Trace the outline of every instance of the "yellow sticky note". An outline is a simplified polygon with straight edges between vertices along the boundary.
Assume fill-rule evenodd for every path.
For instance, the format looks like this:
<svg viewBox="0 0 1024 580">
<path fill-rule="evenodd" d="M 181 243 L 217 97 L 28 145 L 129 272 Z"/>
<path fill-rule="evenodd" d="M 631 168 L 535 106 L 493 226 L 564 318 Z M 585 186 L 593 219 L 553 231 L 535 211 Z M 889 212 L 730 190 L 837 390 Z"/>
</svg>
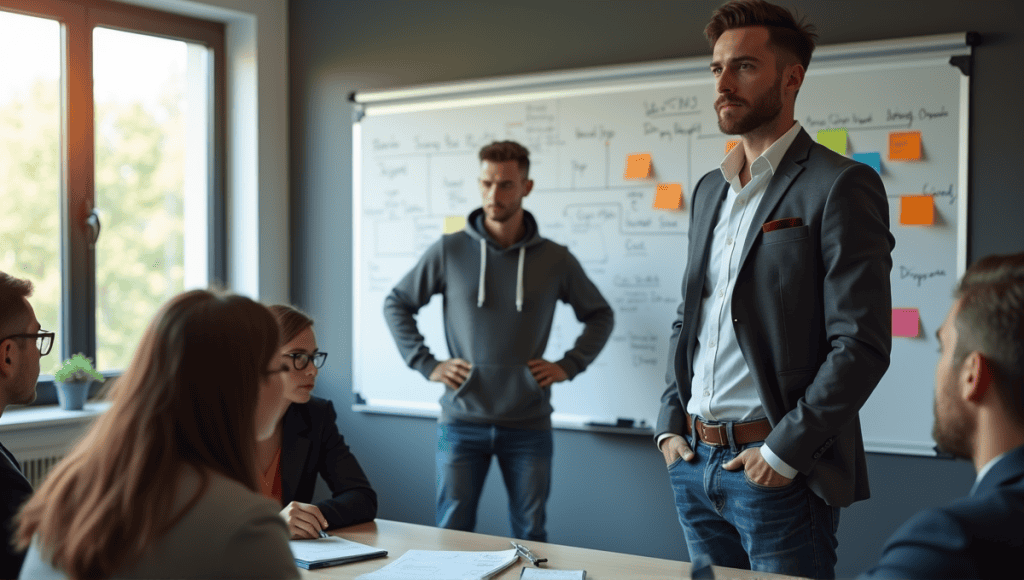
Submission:
<svg viewBox="0 0 1024 580">
<path fill-rule="evenodd" d="M 653 207 L 656 209 L 662 209 L 674 210 L 682 208 L 682 186 L 678 183 L 661 183 L 657 185 L 656 194 Z"/>
<path fill-rule="evenodd" d="M 463 230 L 466 224 L 466 216 L 455 215 L 453 216 L 447 216 L 444 218 L 443 231 L 444 234 L 450 234 Z"/>
<path fill-rule="evenodd" d="M 822 129 L 817 132 L 817 142 L 822 145 L 842 155 L 846 155 L 847 151 L 847 145 L 848 141 L 846 128 L 834 128 L 832 129 Z"/>
<path fill-rule="evenodd" d="M 909 132 L 892 132 L 889 136 L 889 154 L 888 159 L 891 161 L 917 161 L 921 159 L 922 153 L 921 135 L 920 131 L 911 131 Z"/>
<path fill-rule="evenodd" d="M 901 196 L 900 225 L 934 225 L 934 198 L 930 195 L 916 195 L 914 196 Z"/>
<path fill-rule="evenodd" d="M 636 179 L 645 178 L 649 176 L 651 165 L 651 154 L 633 154 L 628 156 L 624 178 L 627 179 Z"/>
<path fill-rule="evenodd" d="M 727 154 L 741 142 L 738 140 L 729 140 L 726 144 L 725 149 L 725 153 Z"/>
</svg>

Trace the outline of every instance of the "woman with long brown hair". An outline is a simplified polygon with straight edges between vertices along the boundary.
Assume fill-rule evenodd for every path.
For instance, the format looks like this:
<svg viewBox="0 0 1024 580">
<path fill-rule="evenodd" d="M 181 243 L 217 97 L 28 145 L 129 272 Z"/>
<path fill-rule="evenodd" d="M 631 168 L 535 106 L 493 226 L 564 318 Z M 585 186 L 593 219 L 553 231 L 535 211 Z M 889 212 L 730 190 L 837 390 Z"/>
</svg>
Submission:
<svg viewBox="0 0 1024 580">
<path fill-rule="evenodd" d="M 255 439 L 269 437 L 282 412 L 283 366 L 277 356 L 279 330 L 268 308 L 242 296 L 199 290 L 178 295 L 165 305 L 149 325 L 128 368 L 107 393 L 112 404 L 53 471 L 20 513 L 16 540 L 22 548 L 30 546 L 21 574 L 21 578 L 245 578 L 298 578 L 287 542 L 287 529 L 277 514 L 278 508 L 256 493 Z"/>
</svg>

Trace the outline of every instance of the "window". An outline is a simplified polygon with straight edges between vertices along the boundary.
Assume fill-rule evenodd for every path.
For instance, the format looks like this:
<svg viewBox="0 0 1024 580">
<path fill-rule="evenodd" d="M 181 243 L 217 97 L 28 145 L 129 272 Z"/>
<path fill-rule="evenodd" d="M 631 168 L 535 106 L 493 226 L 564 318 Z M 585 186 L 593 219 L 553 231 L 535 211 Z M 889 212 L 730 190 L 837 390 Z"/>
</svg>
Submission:
<svg viewBox="0 0 1024 580">
<path fill-rule="evenodd" d="M 32 300 L 42 326 L 56 330 L 58 347 L 43 362 L 39 402 L 53 402 L 46 375 L 72 353 L 85 352 L 102 372 L 116 374 L 128 364 L 145 326 L 165 300 L 182 290 L 224 282 L 223 113 L 224 109 L 223 25 L 101 0 L 0 0 L 0 49 L 8 58 L 0 85 L 0 185 L 7 208 L 0 218 L 0 269 L 31 280 L 37 288 Z"/>
</svg>

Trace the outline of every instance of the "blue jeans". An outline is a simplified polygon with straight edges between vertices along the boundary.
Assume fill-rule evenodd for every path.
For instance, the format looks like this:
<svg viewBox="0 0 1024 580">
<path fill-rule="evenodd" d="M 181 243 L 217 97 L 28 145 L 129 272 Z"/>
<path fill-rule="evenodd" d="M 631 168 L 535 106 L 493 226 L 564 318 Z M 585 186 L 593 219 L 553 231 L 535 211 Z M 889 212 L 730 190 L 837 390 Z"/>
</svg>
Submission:
<svg viewBox="0 0 1024 580">
<path fill-rule="evenodd" d="M 697 456 L 691 464 L 680 459 L 668 466 L 680 522 L 684 532 L 691 561 L 703 555 L 714 565 L 815 578 L 835 578 L 835 571 L 839 508 L 830 507 L 807 487 L 800 473 L 789 485 L 775 488 L 758 485 L 747 477 L 743 469 L 733 472 L 724 470 L 721 466 L 738 455 L 743 449 L 762 446 L 763 442 L 753 443 L 736 448 L 711 446 L 699 441 L 693 448 Z"/>
<path fill-rule="evenodd" d="M 510 523 L 513 537 L 526 540 L 546 541 L 545 520 L 545 509 L 550 489 L 553 443 L 551 431 L 518 429 L 456 420 L 452 423 L 438 425 L 438 445 L 436 455 L 436 525 L 442 528 L 473 531 L 475 527 L 477 508 L 492 456 L 497 457 L 509 498 Z"/>
</svg>

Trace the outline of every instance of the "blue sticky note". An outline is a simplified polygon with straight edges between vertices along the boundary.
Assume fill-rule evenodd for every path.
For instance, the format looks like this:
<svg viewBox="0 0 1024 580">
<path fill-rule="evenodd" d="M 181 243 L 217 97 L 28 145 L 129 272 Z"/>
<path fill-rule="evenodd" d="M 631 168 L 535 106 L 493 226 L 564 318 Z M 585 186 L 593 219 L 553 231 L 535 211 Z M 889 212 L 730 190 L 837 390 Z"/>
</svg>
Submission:
<svg viewBox="0 0 1024 580">
<path fill-rule="evenodd" d="M 864 152 L 862 153 L 853 153 L 852 158 L 856 161 L 863 163 L 872 167 L 881 175 L 881 157 L 879 152 Z"/>
</svg>

